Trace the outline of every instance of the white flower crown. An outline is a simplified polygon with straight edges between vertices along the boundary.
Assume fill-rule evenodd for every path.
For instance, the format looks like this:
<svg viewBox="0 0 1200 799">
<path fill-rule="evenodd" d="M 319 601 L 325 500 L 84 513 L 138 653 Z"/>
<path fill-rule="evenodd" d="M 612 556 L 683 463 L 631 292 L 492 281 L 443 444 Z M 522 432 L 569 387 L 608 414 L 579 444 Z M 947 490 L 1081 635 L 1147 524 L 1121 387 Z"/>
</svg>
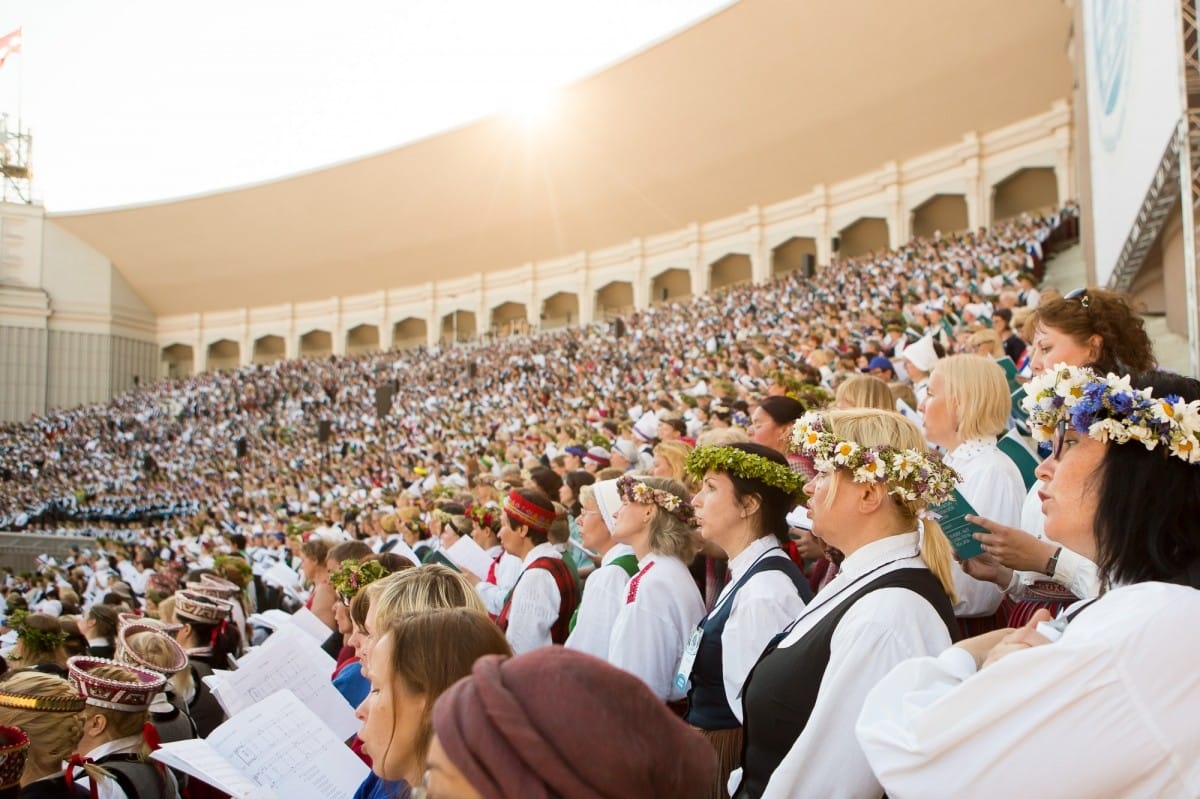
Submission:
<svg viewBox="0 0 1200 799">
<path fill-rule="evenodd" d="M 1131 386 L 1129 377 L 1112 374 L 1103 377 L 1090 369 L 1060 364 L 1029 381 L 1022 407 L 1027 411 L 1030 430 L 1036 441 L 1048 441 L 1052 439 L 1059 424 L 1064 421 L 1073 429 L 1086 434 L 1097 441 L 1122 444 L 1135 441 L 1152 450 L 1161 445 L 1167 448 L 1170 454 L 1190 464 L 1200 463 L 1200 400 L 1187 402 L 1177 395 L 1154 398 L 1151 389 L 1136 389 Z"/>
<path fill-rule="evenodd" d="M 886 445 L 867 447 L 841 438 L 826 430 L 824 420 L 818 413 L 809 413 L 799 419 L 793 427 L 792 448 L 812 458 L 816 471 L 827 473 L 840 468 L 850 471 L 855 483 L 886 482 L 890 493 L 906 501 L 923 501 L 928 505 L 939 505 L 950 497 L 959 478 L 956 472 L 932 454 L 913 449 L 902 450 Z"/>
</svg>

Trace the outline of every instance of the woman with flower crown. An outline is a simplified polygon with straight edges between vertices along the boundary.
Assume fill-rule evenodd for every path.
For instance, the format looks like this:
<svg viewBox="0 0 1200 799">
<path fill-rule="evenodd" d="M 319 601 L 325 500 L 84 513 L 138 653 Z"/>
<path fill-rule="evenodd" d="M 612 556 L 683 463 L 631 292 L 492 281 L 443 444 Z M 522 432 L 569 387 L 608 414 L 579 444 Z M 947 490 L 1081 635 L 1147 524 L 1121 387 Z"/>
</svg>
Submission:
<svg viewBox="0 0 1200 799">
<path fill-rule="evenodd" d="M 954 595 L 950 543 L 935 522 L 920 520 L 927 506 L 944 501 L 954 486 L 955 474 L 927 451 L 917 426 L 898 413 L 869 408 L 808 414 L 796 423 L 792 446 L 813 460 L 817 475 L 804 486 L 814 535 L 845 555 L 840 572 L 768 646 L 751 671 L 742 692 L 745 734 L 741 770 L 730 780 L 737 797 L 878 797 L 883 793 L 854 738 L 854 720 L 863 699 L 878 678 L 897 663 L 914 656 L 939 652 L 950 644 L 957 631 L 952 606 Z"/>
<path fill-rule="evenodd" d="M 750 442 L 696 448 L 687 459 L 687 471 L 700 481 L 700 489 L 692 500 L 702 537 L 722 551 L 729 561 L 730 579 L 696 629 L 684 659 L 690 684 L 688 712 L 684 719 L 704 733 L 717 752 L 720 769 L 709 795 L 717 799 L 726 798 L 729 773 L 740 765 L 743 736 L 741 690 L 750 669 L 769 640 L 800 612 L 812 595 L 806 577 L 781 546 L 788 540 L 788 514 L 802 490 L 803 480 L 776 449 Z"/>
<path fill-rule="evenodd" d="M 689 636 L 705 612 L 703 600 L 688 567 L 702 546 L 695 529 L 695 517 L 686 486 L 665 478 L 623 476 L 616 483 L 623 502 L 616 511 L 611 537 L 632 547 L 638 561 L 638 569 L 627 585 L 624 601 L 613 625 L 609 646 L 608 661 L 643 680 L 656 695 L 682 716 L 686 707 L 686 677 L 677 680 L 677 671 Z"/>
<path fill-rule="evenodd" d="M 1027 492 L 1018 528 L 993 517 L 977 520 L 988 532 L 977 535 L 988 554 L 963 564 L 968 573 L 982 580 L 994 580 L 1009 598 L 1004 609 L 1009 626 L 1023 626 L 1037 609 L 1048 606 L 1053 612 L 1075 600 L 1094 597 L 1099 589 L 1096 565 L 1080 554 L 1045 538 L 1038 482 Z M 1121 374 L 1155 369 L 1153 345 L 1127 294 L 1094 288 L 1075 290 L 1064 296 L 1051 295 L 1043 299 L 1030 322 L 1034 327 L 1030 370 L 1035 378 L 1059 364 L 1088 367 L 1102 373 L 1115 372 Z"/>
<path fill-rule="evenodd" d="M 1078 796 L 1196 796 L 1200 780 L 1200 728 L 1194 718 L 1200 702 L 1200 670 L 1196 670 L 1195 622 L 1200 616 L 1200 424 L 1200 381 L 1158 371 L 1118 378 L 1063 365 L 1032 380 L 1026 388 L 1030 427 L 1036 439 L 1053 442 L 1052 454 L 1037 468 L 1047 536 L 1098 563 L 1104 589 L 1098 598 L 1076 602 L 1055 621 L 1043 608 L 1025 626 L 965 640 L 939 654 L 901 663 L 870 692 L 858 722 L 857 736 L 875 773 L 891 796 L 1004 796 L 1033 792 Z"/>
</svg>

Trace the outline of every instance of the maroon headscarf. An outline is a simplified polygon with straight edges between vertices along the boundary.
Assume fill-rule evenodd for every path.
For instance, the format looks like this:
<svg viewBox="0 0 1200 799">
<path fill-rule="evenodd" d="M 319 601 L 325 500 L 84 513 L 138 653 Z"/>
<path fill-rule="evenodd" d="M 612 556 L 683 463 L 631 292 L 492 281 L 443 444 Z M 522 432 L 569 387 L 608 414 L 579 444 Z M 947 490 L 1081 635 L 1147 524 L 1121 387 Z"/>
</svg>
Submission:
<svg viewBox="0 0 1200 799">
<path fill-rule="evenodd" d="M 718 773 L 713 746 L 666 707 L 641 680 L 590 655 L 556 646 L 544 647 L 514 658 L 492 655 L 477 660 L 471 675 L 457 682 L 438 699 L 433 710 L 433 727 L 447 755 L 484 799 L 547 799 L 560 796 L 605 799 L 700 796 L 710 790 Z"/>
</svg>

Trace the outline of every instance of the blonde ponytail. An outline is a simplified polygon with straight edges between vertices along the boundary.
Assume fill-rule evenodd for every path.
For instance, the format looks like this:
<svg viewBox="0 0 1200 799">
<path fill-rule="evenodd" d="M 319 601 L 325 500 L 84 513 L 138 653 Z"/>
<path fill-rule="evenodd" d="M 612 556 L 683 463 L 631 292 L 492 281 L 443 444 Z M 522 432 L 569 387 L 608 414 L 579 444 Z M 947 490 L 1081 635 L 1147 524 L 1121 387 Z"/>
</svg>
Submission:
<svg viewBox="0 0 1200 799">
<path fill-rule="evenodd" d="M 954 586 L 952 545 L 938 523 L 931 520 L 919 520 L 918 524 L 923 527 L 923 533 L 920 538 L 920 555 L 925 564 L 941 584 L 952 604 L 958 601 L 957 593 Z"/>
</svg>

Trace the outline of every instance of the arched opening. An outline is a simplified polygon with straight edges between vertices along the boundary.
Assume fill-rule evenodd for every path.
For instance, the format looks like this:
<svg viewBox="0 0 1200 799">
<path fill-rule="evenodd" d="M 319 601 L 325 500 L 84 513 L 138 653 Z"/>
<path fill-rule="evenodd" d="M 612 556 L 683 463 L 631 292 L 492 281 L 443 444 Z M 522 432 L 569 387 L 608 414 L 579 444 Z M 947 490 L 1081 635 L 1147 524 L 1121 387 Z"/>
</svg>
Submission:
<svg viewBox="0 0 1200 799">
<path fill-rule="evenodd" d="M 654 304 L 685 300 L 691 296 L 691 281 L 689 272 L 685 269 L 673 268 L 661 273 L 653 278 L 651 284 L 650 303 Z"/>
<path fill-rule="evenodd" d="M 504 336 L 527 332 L 528 328 L 527 310 L 525 304 L 508 301 L 494 307 L 491 312 L 490 329 L 496 335 Z"/>
<path fill-rule="evenodd" d="M 443 316 L 441 328 L 441 340 L 448 343 L 468 341 L 476 336 L 476 316 L 472 311 L 456 310 Z"/>
<path fill-rule="evenodd" d="M 751 262 L 748 255 L 736 253 L 732 253 L 724 256 L 713 263 L 710 267 L 710 289 L 714 290 L 740 283 L 746 283 L 751 281 L 753 276 Z"/>
<path fill-rule="evenodd" d="M 626 281 L 613 281 L 598 289 L 595 293 L 595 321 L 605 321 L 611 317 L 619 316 L 632 311 L 634 304 L 633 284 Z"/>
<path fill-rule="evenodd" d="M 237 369 L 240 364 L 240 347 L 237 342 L 227 339 L 223 339 L 210 344 L 207 349 L 206 370 L 215 371 Z"/>
<path fill-rule="evenodd" d="M 944 235 L 967 230 L 969 226 L 966 196 L 959 194 L 936 194 L 913 209 L 911 230 L 914 237 L 932 237 L 939 232 Z"/>
<path fill-rule="evenodd" d="M 993 222 L 1011 218 L 1027 212 L 1035 212 L 1056 208 L 1059 202 L 1056 177 L 1054 169 L 1049 167 L 1033 167 L 1020 169 L 993 186 Z"/>
<path fill-rule="evenodd" d="M 871 252 L 881 252 L 887 250 L 889 245 L 888 228 L 886 220 L 882 218 L 862 217 L 839 231 L 840 245 L 838 251 L 839 256 L 846 258 L 851 258 Z"/>
<path fill-rule="evenodd" d="M 408 317 L 393 325 L 392 348 L 399 350 L 414 349 L 427 343 L 428 330 L 426 320 L 413 317 Z"/>
<path fill-rule="evenodd" d="M 300 358 L 321 358 L 330 356 L 332 352 L 332 336 L 329 331 L 319 330 L 313 330 L 301 335 L 299 352 Z"/>
<path fill-rule="evenodd" d="M 346 354 L 351 355 L 361 355 L 380 350 L 380 340 L 379 329 L 376 325 L 360 324 L 350 329 L 346 335 Z"/>
<path fill-rule="evenodd" d="M 804 277 L 811 278 L 816 272 L 816 239 L 811 237 L 792 237 L 772 249 L 772 276 L 779 276 L 795 272 L 801 272 Z"/>
<path fill-rule="evenodd" d="M 542 304 L 541 315 L 541 328 L 546 329 L 552 329 L 570 326 L 579 322 L 579 298 L 576 293 L 566 292 L 558 292 L 545 299 Z"/>
<path fill-rule="evenodd" d="M 281 336 L 273 335 L 267 335 L 254 340 L 252 354 L 252 364 L 268 364 L 285 358 L 286 354 L 285 340 Z"/>
<path fill-rule="evenodd" d="M 162 375 L 168 378 L 177 379 L 185 378 L 192 375 L 194 364 L 194 352 L 193 347 L 185 344 L 176 343 L 161 349 Z"/>
</svg>

